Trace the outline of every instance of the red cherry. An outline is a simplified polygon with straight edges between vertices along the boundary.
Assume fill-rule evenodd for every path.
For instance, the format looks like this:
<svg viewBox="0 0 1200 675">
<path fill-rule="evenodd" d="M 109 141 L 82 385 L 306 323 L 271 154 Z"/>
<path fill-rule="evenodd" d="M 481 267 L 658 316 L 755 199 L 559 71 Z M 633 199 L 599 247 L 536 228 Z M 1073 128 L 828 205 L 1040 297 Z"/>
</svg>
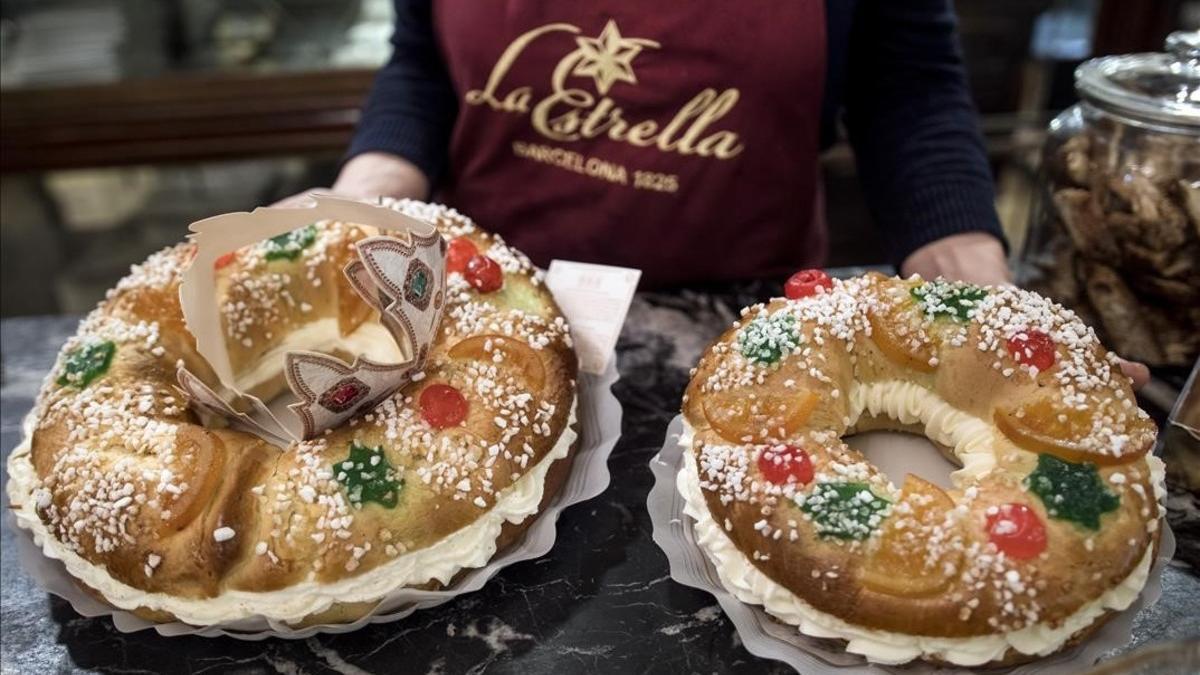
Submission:
<svg viewBox="0 0 1200 675">
<path fill-rule="evenodd" d="M 470 260 L 478 254 L 478 249 L 472 241 L 464 237 L 459 237 L 452 239 L 449 243 L 446 258 L 446 270 L 447 274 L 456 272 L 464 275 Z"/>
<path fill-rule="evenodd" d="M 489 293 L 500 289 L 503 284 L 503 271 L 497 262 L 484 255 L 474 255 L 466 265 L 465 277 L 472 287 L 482 293 Z"/>
<path fill-rule="evenodd" d="M 811 482 L 814 476 L 814 469 L 809 454 L 800 447 L 789 445 L 781 445 L 765 449 L 759 455 L 757 462 L 759 470 L 766 480 L 773 484 L 797 483 L 801 485 L 805 485 Z"/>
<path fill-rule="evenodd" d="M 1033 329 L 1023 330 L 1007 340 L 1007 348 L 1012 357 L 1019 363 L 1037 368 L 1039 372 L 1048 370 L 1053 366 L 1056 360 L 1056 347 L 1052 338 L 1044 332 Z"/>
<path fill-rule="evenodd" d="M 794 273 L 785 283 L 785 293 L 786 297 L 793 300 L 812 296 L 819 292 L 818 288 L 829 290 L 833 287 L 832 279 L 821 269 L 806 269 Z"/>
<path fill-rule="evenodd" d="M 1036 557 L 1045 550 L 1047 543 L 1047 536 L 1045 528 L 1039 516 L 1030 508 L 1022 504 L 1012 503 L 990 509 L 987 518 L 987 529 L 990 541 L 1008 557 L 1020 560 L 1026 560 Z"/>
<path fill-rule="evenodd" d="M 214 262 L 214 269 L 218 270 L 223 268 L 234 262 L 236 258 L 236 252 L 228 252 L 217 258 Z"/>
<path fill-rule="evenodd" d="M 459 390 L 449 385 L 443 384 L 431 384 L 420 393 L 419 404 L 422 418 L 431 426 L 438 430 L 459 425 L 466 419 L 468 411 L 468 403 Z"/>
</svg>

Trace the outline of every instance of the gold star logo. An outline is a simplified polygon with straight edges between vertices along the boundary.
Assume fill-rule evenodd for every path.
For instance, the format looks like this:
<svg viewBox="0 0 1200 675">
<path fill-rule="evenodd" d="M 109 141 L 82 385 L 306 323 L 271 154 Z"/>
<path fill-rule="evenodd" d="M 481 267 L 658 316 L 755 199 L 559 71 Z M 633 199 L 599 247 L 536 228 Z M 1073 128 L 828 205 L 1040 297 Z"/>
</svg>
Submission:
<svg viewBox="0 0 1200 675">
<path fill-rule="evenodd" d="M 637 80 L 631 65 L 633 59 L 639 54 L 643 47 L 659 48 L 659 43 L 648 39 L 622 37 L 615 22 L 611 18 L 597 38 L 575 37 L 578 47 L 575 53 L 578 61 L 570 74 L 578 76 L 589 76 L 594 78 L 597 91 L 602 95 L 606 95 L 613 84 L 618 81 L 636 84 Z"/>
</svg>

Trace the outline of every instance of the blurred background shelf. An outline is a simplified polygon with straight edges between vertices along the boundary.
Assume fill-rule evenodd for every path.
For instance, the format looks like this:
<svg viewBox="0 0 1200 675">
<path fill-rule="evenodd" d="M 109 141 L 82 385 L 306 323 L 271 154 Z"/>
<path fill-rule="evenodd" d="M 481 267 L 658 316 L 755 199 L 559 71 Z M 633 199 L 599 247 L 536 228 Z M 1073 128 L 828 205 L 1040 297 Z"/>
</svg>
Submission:
<svg viewBox="0 0 1200 675">
<path fill-rule="evenodd" d="M 23 89 L 4 93 L 0 103 L 0 171 L 20 172 L 152 164 L 174 164 L 277 155 L 320 155 L 336 157 L 347 145 L 359 116 L 359 108 L 373 78 L 373 70 L 357 69 L 307 73 L 186 75 L 95 85 Z"/>
</svg>

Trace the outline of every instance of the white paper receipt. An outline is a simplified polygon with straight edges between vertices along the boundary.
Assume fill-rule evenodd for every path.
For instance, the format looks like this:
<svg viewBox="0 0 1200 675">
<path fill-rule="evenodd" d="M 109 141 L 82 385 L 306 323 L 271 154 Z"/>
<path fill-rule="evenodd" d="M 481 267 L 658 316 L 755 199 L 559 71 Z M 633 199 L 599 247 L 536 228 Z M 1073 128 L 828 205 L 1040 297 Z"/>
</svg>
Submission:
<svg viewBox="0 0 1200 675">
<path fill-rule="evenodd" d="M 558 260 L 553 260 L 549 267 L 545 282 L 570 324 L 576 351 L 579 356 L 581 371 L 598 375 L 603 372 L 614 351 L 619 334 L 641 275 L 641 270 Z"/>
</svg>

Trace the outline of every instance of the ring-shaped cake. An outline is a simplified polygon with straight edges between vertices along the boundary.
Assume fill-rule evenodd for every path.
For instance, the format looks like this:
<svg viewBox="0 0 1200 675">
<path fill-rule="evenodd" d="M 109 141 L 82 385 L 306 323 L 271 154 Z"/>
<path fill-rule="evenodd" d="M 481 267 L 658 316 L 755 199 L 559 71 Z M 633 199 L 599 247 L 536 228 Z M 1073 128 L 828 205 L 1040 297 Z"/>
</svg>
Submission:
<svg viewBox="0 0 1200 675">
<path fill-rule="evenodd" d="M 445 312 L 423 372 L 386 401 L 364 401 L 354 381 L 327 393 L 321 406 L 362 406 L 351 421 L 312 439 L 278 448 L 246 432 L 203 422 L 176 387 L 176 369 L 212 375 L 185 324 L 178 294 L 182 273 L 195 251 L 190 243 L 154 254 L 118 284 L 65 345 L 29 419 L 30 438 L 10 456 L 8 489 L 17 522 L 84 587 L 112 604 L 154 621 L 178 620 L 204 626 L 255 618 L 294 625 L 353 621 L 398 588 L 442 588 L 463 571 L 482 566 L 519 536 L 565 481 L 577 441 L 575 426 L 576 361 L 567 323 L 529 260 L 451 209 L 405 200 L 389 206 L 436 225 L 448 242 Z M 358 240 L 379 232 L 371 226 L 324 221 L 227 254 L 214 264 L 222 329 L 239 389 L 269 400 L 284 388 L 283 354 L 305 349 L 396 364 L 405 357 L 372 308 L 355 293 L 343 271 Z"/>
<path fill-rule="evenodd" d="M 729 592 L 813 637 L 844 639 L 848 650 L 875 662 L 895 664 L 917 659 L 971 666 L 1009 664 L 1047 655 L 1085 638 L 1115 611 L 1129 607 L 1147 581 L 1159 537 L 1163 466 L 1151 453 L 1157 430 L 1135 401 L 1129 380 L 1079 317 L 1035 293 L 1012 288 L 868 275 L 840 282 L 808 270 L 789 281 L 786 297 L 750 308 L 701 358 L 684 396 L 684 464 L 676 478 L 699 542 Z M 946 490 L 910 473 L 899 488 L 842 439 L 875 428 L 926 435 L 958 466 Z"/>
</svg>

